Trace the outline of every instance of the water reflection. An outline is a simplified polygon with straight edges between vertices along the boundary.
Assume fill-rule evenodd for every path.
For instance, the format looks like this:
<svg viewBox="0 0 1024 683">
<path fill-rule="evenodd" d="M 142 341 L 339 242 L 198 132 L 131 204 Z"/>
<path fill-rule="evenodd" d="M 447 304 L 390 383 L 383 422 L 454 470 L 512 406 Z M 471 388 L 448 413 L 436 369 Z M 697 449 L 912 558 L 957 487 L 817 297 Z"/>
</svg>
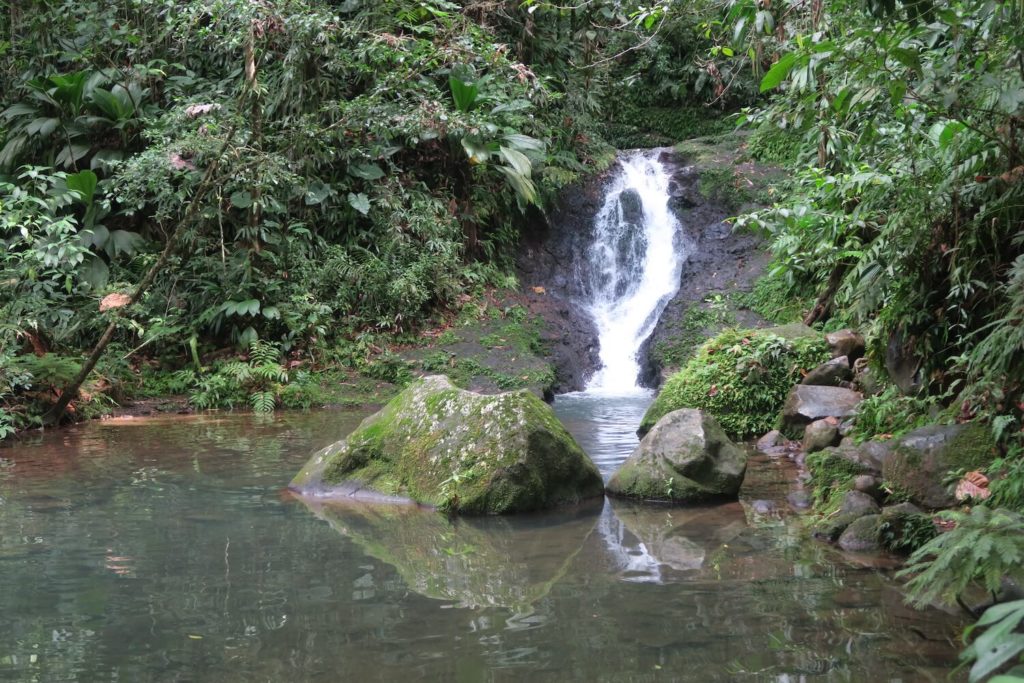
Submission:
<svg viewBox="0 0 1024 683">
<path fill-rule="evenodd" d="M 313 513 L 343 535 L 355 542 L 365 553 L 394 567 L 410 589 L 426 597 L 454 602 L 454 607 L 471 608 L 498 606 L 529 613 L 531 605 L 547 594 L 553 584 L 565 574 L 568 566 L 594 528 L 601 505 L 596 503 L 546 514 L 480 519 L 450 519 L 434 511 L 411 505 L 388 505 L 360 502 L 330 501 L 301 499 Z"/>
<path fill-rule="evenodd" d="M 707 558 L 714 554 L 747 529 L 743 509 L 739 504 L 730 504 L 713 507 L 677 507 L 642 505 L 624 501 L 611 500 L 598 525 L 610 557 L 618 568 L 620 576 L 626 581 L 661 583 L 684 579 L 705 568 Z"/>
<path fill-rule="evenodd" d="M 743 503 L 696 508 L 658 508 L 610 500 L 602 507 L 524 517 L 456 521 L 407 509 L 311 510 L 280 492 L 313 451 L 345 435 L 361 415 L 327 412 L 280 415 L 268 422 L 244 415 L 83 425 L 0 451 L 0 681 L 320 681 L 351 680 L 556 681 L 910 681 L 943 679 L 955 664 L 960 619 L 937 611 L 916 612 L 904 606 L 891 574 L 851 565 L 827 547 L 806 541 L 792 515 L 784 514 L 787 473 L 777 463 L 754 461 Z M 580 413 L 574 429 L 594 443 L 598 433 Z M 752 515 L 750 501 L 772 500 L 778 513 Z M 636 424 L 621 424 L 619 437 L 624 441 Z"/>
</svg>

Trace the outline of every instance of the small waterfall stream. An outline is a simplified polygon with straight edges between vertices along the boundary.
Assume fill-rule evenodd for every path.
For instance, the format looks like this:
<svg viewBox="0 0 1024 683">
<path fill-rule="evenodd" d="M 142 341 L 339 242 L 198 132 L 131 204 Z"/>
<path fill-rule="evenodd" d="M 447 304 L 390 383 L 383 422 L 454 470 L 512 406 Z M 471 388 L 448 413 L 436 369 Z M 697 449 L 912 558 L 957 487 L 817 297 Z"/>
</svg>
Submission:
<svg viewBox="0 0 1024 683">
<path fill-rule="evenodd" d="M 581 270 L 581 290 L 598 331 L 602 366 L 592 377 L 584 391 L 561 395 L 555 400 L 554 410 L 568 426 L 587 425 L 575 432 L 585 450 L 607 478 L 637 445 L 636 429 L 654 394 L 639 385 L 641 344 L 649 337 L 664 309 L 679 288 L 681 270 L 687 254 L 681 227 L 670 208 L 670 174 L 659 158 L 663 149 L 627 151 L 620 156 L 615 173 L 607 186 L 604 202 L 594 219 L 593 241 L 587 251 L 588 267 Z"/>
<path fill-rule="evenodd" d="M 582 290 L 589 296 L 589 307 L 599 333 L 601 368 L 587 384 L 586 393 L 620 396 L 646 392 L 638 384 L 640 369 L 638 354 L 641 345 L 651 333 L 668 302 L 678 289 L 683 258 L 681 227 L 669 207 L 669 172 L 658 159 L 661 149 L 628 151 L 620 157 L 616 174 L 611 181 L 602 207 L 595 217 L 594 239 L 587 256 L 591 266 Z"/>
</svg>

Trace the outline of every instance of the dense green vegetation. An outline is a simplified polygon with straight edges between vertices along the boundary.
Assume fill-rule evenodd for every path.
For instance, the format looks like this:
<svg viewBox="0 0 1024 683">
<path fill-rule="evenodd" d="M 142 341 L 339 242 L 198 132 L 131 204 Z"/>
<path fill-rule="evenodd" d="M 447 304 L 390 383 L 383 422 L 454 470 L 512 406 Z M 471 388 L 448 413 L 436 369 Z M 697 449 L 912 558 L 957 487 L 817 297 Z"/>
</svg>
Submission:
<svg viewBox="0 0 1024 683">
<path fill-rule="evenodd" d="M 763 232 L 774 255 L 773 270 L 751 301 L 813 301 L 805 321 L 823 326 L 854 325 L 866 332 L 873 368 L 906 367 L 902 391 L 890 389 L 864 406 L 857 438 L 896 433 L 931 418 L 985 421 L 1000 444 L 1000 457 L 990 469 L 992 511 L 954 519 L 965 534 L 940 536 L 914 557 L 947 578 L 936 598 L 956 597 L 979 576 L 991 585 L 1024 508 L 1024 7 L 1019 0 L 671 1 L 652 3 L 593 0 L 570 6 L 533 0 L 287 0 L 198 2 L 159 0 L 25 0 L 0 9 L 0 417 L 0 438 L 62 414 L 66 401 L 82 417 L 126 396 L 186 392 L 198 407 L 245 404 L 259 410 L 316 404 L 321 388 L 309 372 L 313 367 L 401 384 L 409 371 L 388 349 L 489 287 L 514 286 L 510 262 L 522 226 L 547 206 L 561 187 L 609 164 L 615 147 L 678 142 L 681 137 L 719 133 L 730 124 L 723 113 L 741 106 L 749 156 L 785 166 L 792 177 L 773 192 L 773 207 L 737 218 L 737 226 Z M 722 344 L 731 362 L 713 370 L 744 381 L 764 364 L 772 396 L 793 374 L 792 353 L 773 337 Z M 1020 657 L 1024 640 L 1010 638 L 1023 613 L 1003 611 L 987 620 L 984 643 L 1001 649 L 998 662 L 980 643 L 968 651 L 977 681 Z M 725 400 L 727 383 L 699 375 L 695 364 L 688 385 L 702 390 L 691 402 Z M 757 432 L 754 398 L 740 393 L 734 434 Z M 727 189 L 726 174 L 710 173 L 701 187 Z M 968 543 L 976 554 L 969 562 L 953 561 Z M 451 360 L 428 355 L 424 367 Z"/>
<path fill-rule="evenodd" d="M 721 82 L 696 65 L 706 46 L 700 12 L 601 0 L 572 9 L 541 2 L 357 1 L 300 0 L 189 2 L 122 0 L 113 3 L 36 0 L 7 6 L 0 19 L 0 200 L 3 208 L 0 309 L 0 433 L 33 424 L 73 379 L 87 349 L 108 336 L 111 344 L 73 407 L 87 415 L 91 398 L 133 392 L 132 374 L 184 370 L 174 388 L 202 395 L 196 405 L 231 405 L 240 393 L 210 391 L 206 384 L 251 385 L 254 407 L 266 409 L 296 362 L 339 362 L 363 369 L 400 334 L 413 332 L 433 315 L 483 287 L 510 285 L 510 256 L 530 205 L 545 206 L 561 186 L 611 161 L 614 149 L 602 133 L 604 120 L 614 112 L 619 130 L 635 135 L 649 106 L 689 106 L 663 134 L 678 135 L 730 124 L 701 114 Z M 253 383 L 246 354 L 255 341 L 274 345 L 285 373 Z M 614 105 L 623 81 L 630 83 L 632 109 Z"/>
<path fill-rule="evenodd" d="M 786 397 L 794 384 L 799 382 L 803 374 L 829 358 L 829 350 L 823 338 L 817 334 L 805 334 L 783 327 L 764 330 L 726 330 L 704 344 L 682 370 L 668 380 L 645 415 L 640 426 L 641 431 L 646 432 L 665 414 L 683 407 L 700 408 L 712 414 L 730 437 L 741 439 L 761 434 L 773 428 Z"/>
</svg>

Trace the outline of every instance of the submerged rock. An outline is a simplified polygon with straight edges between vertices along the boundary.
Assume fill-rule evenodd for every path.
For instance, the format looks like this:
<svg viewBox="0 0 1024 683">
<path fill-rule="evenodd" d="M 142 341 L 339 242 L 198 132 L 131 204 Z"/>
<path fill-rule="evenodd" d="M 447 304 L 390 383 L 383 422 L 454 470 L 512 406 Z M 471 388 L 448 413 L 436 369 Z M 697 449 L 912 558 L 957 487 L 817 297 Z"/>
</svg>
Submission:
<svg viewBox="0 0 1024 683">
<path fill-rule="evenodd" d="M 445 377 L 433 376 L 419 380 L 366 420 L 348 437 L 316 453 L 294 479 L 289 487 L 305 494 L 345 497 L 406 499 L 451 511 L 472 514 L 494 514 L 538 510 L 601 495 L 602 485 L 600 473 L 553 414 L 551 408 L 526 390 L 495 395 L 478 395 L 454 387 Z"/>
<path fill-rule="evenodd" d="M 882 472 L 884 479 L 912 502 L 927 509 L 938 509 L 956 505 L 955 481 L 949 481 L 949 472 L 982 469 L 995 458 L 995 445 L 988 427 L 978 422 L 955 425 L 930 425 L 910 432 L 896 440 L 891 449 L 891 454 L 884 462 Z"/>
<path fill-rule="evenodd" d="M 783 426 L 791 430 L 798 430 L 808 423 L 827 417 L 842 418 L 853 414 L 862 399 L 860 394 L 848 389 L 836 387 L 808 385 L 799 384 L 793 387 L 783 409 Z"/>
<path fill-rule="evenodd" d="M 744 450 L 732 442 L 714 419 L 701 411 L 693 409 L 682 409 L 667 414 L 658 421 L 609 481 L 607 490 L 610 494 L 647 500 L 671 502 L 697 502 L 720 498 L 735 498 L 742 483 L 747 457 Z"/>
</svg>

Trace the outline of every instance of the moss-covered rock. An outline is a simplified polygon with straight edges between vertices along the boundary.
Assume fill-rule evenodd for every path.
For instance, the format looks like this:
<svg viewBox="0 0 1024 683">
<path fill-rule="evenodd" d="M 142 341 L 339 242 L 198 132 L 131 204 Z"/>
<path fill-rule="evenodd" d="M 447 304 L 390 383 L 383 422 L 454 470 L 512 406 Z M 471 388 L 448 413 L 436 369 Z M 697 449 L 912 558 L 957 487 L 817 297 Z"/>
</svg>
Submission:
<svg viewBox="0 0 1024 683">
<path fill-rule="evenodd" d="M 805 371 L 829 359 L 829 350 L 820 334 L 802 325 L 789 326 L 759 330 L 727 330 L 705 343 L 684 368 L 669 379 L 643 418 L 638 433 L 645 434 L 664 415 L 681 408 L 697 408 L 705 411 L 715 418 L 731 438 L 743 438 L 766 432 L 774 426 L 778 414 L 791 387 L 800 380 Z"/>
<path fill-rule="evenodd" d="M 449 511 L 471 514 L 495 514 L 536 510 L 601 495 L 602 481 L 597 470 L 545 403 L 526 390 L 495 395 L 478 395 L 454 387 L 445 377 L 433 376 L 419 380 L 366 420 L 347 438 L 316 453 L 293 480 L 290 487 L 306 494 L 376 498 L 385 497 L 407 499 Z"/>
<path fill-rule="evenodd" d="M 871 514 L 859 518 L 854 521 L 843 531 L 838 540 L 838 545 L 844 550 L 854 552 L 865 552 L 878 550 L 880 543 L 881 514 Z"/>
<path fill-rule="evenodd" d="M 720 498 L 735 498 L 741 485 L 746 466 L 746 452 L 731 441 L 714 419 L 698 410 L 682 409 L 665 415 L 645 437 L 608 483 L 607 490 L 610 494 L 639 499 L 669 502 L 699 502 Z"/>
<path fill-rule="evenodd" d="M 956 425 L 930 425 L 910 432 L 896 440 L 890 456 L 884 461 L 882 473 L 885 481 L 905 494 L 910 501 L 927 509 L 939 509 L 955 505 L 955 482 L 950 480 L 950 473 L 982 469 L 991 463 L 997 452 L 989 428 L 980 422 Z"/>
</svg>

